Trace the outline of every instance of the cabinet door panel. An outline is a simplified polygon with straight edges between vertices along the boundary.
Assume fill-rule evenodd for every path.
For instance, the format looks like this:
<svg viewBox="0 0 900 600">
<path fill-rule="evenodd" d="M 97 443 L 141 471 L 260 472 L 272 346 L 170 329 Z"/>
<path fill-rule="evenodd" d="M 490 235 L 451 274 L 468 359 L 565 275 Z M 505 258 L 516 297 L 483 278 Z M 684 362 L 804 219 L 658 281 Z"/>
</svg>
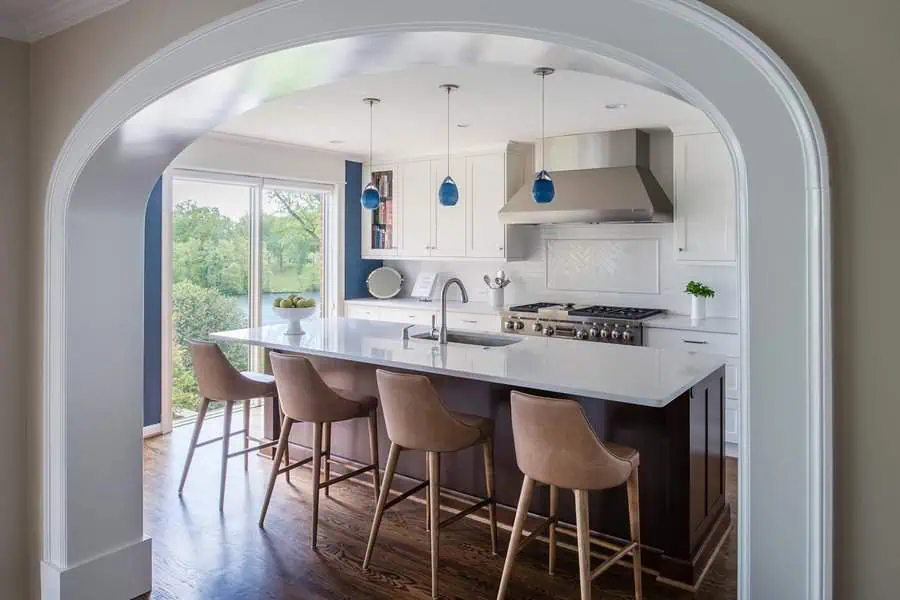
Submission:
<svg viewBox="0 0 900 600">
<path fill-rule="evenodd" d="M 453 257 L 466 257 L 467 238 L 466 233 L 466 221 L 468 197 L 466 186 L 466 162 L 464 157 L 453 157 L 450 162 L 450 173 L 459 188 L 459 201 L 455 206 L 449 207 L 440 205 L 437 200 L 437 189 L 447 174 L 447 160 L 435 160 L 431 162 L 434 173 L 430 202 L 432 206 L 434 229 L 432 240 L 431 256 Z"/>
<path fill-rule="evenodd" d="M 433 186 L 432 161 L 426 160 L 404 163 L 401 174 L 403 194 L 399 208 L 401 215 L 401 236 L 399 254 L 408 257 L 421 257 L 429 255 L 432 243 L 431 234 L 431 212 L 435 190 Z"/>
<path fill-rule="evenodd" d="M 734 172 L 730 155 L 724 140 L 719 133 L 678 136 L 674 141 L 676 192 L 675 206 L 676 236 L 676 259 L 683 261 L 712 262 L 731 262 L 736 260 L 736 205 Z"/>
<path fill-rule="evenodd" d="M 467 257 L 504 257 L 505 227 L 498 219 L 498 212 L 506 202 L 505 159 L 503 154 L 488 155 L 467 157 L 468 178 L 467 197 L 469 211 L 469 223 Z"/>
</svg>

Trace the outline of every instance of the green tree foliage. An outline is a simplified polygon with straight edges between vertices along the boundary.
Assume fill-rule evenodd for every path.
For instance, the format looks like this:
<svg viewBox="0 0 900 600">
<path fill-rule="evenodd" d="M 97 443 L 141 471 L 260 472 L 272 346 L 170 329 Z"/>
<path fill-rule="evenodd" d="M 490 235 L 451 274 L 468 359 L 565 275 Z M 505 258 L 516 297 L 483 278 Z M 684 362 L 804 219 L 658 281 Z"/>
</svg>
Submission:
<svg viewBox="0 0 900 600">
<path fill-rule="evenodd" d="M 173 374 L 173 405 L 177 408 L 195 411 L 199 408 L 199 398 L 197 384 L 193 372 L 193 365 L 188 345 L 190 340 L 207 340 L 209 333 L 248 326 L 246 317 L 234 299 L 226 297 L 214 290 L 200 287 L 190 281 L 182 281 L 174 284 L 172 298 L 174 331 Z M 224 345 L 223 350 L 230 361 L 239 370 L 249 369 L 248 350 L 242 345 Z"/>
</svg>

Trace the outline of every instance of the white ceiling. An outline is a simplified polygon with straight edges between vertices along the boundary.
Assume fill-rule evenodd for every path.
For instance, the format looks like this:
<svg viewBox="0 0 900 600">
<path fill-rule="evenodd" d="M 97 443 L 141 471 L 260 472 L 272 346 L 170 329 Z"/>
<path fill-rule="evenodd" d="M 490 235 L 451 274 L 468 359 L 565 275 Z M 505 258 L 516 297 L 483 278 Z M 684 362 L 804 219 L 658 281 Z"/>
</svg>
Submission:
<svg viewBox="0 0 900 600">
<path fill-rule="evenodd" d="M 72 26 L 80 22 L 94 17 L 129 0 L 0 0 L 0 36 L 25 41 L 32 42 Z"/>
<path fill-rule="evenodd" d="M 540 137 L 540 80 L 526 67 L 490 65 L 451 67 L 429 65 L 384 73 L 352 77 L 298 93 L 258 107 L 218 127 L 216 131 L 359 155 L 367 156 L 369 140 L 369 108 L 361 100 L 370 95 L 383 100 L 374 109 L 374 154 L 383 157 L 405 157 L 446 152 L 446 93 L 438 87 L 442 82 L 461 85 L 451 98 L 451 147 L 456 150 L 490 147 L 508 141 L 532 142 Z M 630 128 L 657 129 L 708 123 L 704 114 L 689 104 L 657 91 L 609 77 L 572 71 L 559 71 L 546 79 L 546 133 L 550 136 Z M 627 107 L 610 111 L 605 104 L 624 103 Z M 469 123 L 467 128 L 456 127 L 456 123 Z"/>
</svg>

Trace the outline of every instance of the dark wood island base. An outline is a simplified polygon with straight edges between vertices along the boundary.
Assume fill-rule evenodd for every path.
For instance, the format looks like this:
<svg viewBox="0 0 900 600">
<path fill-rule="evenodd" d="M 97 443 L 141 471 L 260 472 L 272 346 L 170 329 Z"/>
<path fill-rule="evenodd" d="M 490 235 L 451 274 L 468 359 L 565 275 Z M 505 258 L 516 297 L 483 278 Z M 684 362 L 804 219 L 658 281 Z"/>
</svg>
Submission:
<svg viewBox="0 0 900 600">
<path fill-rule="evenodd" d="M 511 527 L 523 477 L 517 467 L 510 417 L 510 392 L 515 389 L 539 395 L 573 398 L 581 403 L 599 438 L 636 448 L 640 453 L 641 524 L 643 569 L 664 583 L 695 591 L 732 525 L 731 509 L 725 498 L 724 366 L 661 409 L 594 398 L 568 396 L 444 375 L 429 375 L 449 408 L 495 419 L 495 475 L 500 526 Z M 442 504 L 449 510 L 460 510 L 470 498 L 483 495 L 482 451 L 477 448 L 446 456 L 441 465 L 441 484 L 448 493 Z M 610 554 L 602 540 L 620 544 L 629 538 L 627 504 L 624 488 L 590 493 L 591 528 L 599 540 L 594 548 L 598 557 Z M 377 395 L 374 365 L 308 355 L 331 386 Z M 365 423 L 346 422 L 333 426 L 331 446 L 334 454 L 362 464 L 369 461 L 368 430 Z M 394 487 L 400 493 L 425 479 L 425 455 L 410 452 L 401 454 Z M 565 523 L 558 531 L 573 538 L 569 545 L 563 536 L 559 546 L 574 549 L 574 500 L 572 494 L 560 493 L 560 519 Z M 280 410 L 267 400 L 265 437 L 276 440 L 279 434 Z M 297 423 L 290 439 L 295 448 L 309 448 L 312 442 L 312 426 Z M 536 488 L 530 512 L 536 515 L 548 515 L 549 503 L 548 487 Z M 386 461 L 389 444 L 382 421 L 379 431 L 382 465 Z M 486 520 L 486 516 L 477 513 L 469 517 Z"/>
</svg>

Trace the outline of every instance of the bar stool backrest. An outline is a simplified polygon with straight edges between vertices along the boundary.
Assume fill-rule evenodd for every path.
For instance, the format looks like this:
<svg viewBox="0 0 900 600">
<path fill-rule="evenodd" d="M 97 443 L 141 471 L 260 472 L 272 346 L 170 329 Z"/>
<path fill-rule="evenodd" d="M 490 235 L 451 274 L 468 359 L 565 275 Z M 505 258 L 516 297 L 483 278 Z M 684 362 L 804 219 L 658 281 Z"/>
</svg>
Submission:
<svg viewBox="0 0 900 600">
<path fill-rule="evenodd" d="M 462 422 L 453 416 L 443 403 L 433 385 L 426 376 L 394 373 L 379 369 L 376 373 L 381 406 L 389 439 L 402 448 L 438 452 L 449 452 L 472 446 L 482 435 L 477 428 Z"/>
<path fill-rule="evenodd" d="M 545 398 L 515 391 L 511 395 L 511 416 L 515 450 L 518 466 L 523 473 L 534 480 L 562 488 L 581 490 L 601 490 L 623 485 L 633 470 L 632 463 L 611 453 L 598 438 L 590 425 L 580 404 L 574 400 Z"/>
<path fill-rule="evenodd" d="M 241 400 L 253 397 L 250 388 L 258 387 L 254 382 L 246 380 L 241 374 L 230 362 L 217 344 L 203 341 L 190 341 L 189 346 L 192 356 L 194 372 L 197 379 L 199 392 L 204 398 L 216 401 L 228 401 Z"/>
<path fill-rule="evenodd" d="M 284 415 L 296 421 L 323 423 L 344 420 L 358 416 L 359 404 L 342 397 L 327 385 L 309 360 L 303 356 L 289 355 L 272 352 L 270 358 L 277 386 L 281 409 Z"/>
</svg>

